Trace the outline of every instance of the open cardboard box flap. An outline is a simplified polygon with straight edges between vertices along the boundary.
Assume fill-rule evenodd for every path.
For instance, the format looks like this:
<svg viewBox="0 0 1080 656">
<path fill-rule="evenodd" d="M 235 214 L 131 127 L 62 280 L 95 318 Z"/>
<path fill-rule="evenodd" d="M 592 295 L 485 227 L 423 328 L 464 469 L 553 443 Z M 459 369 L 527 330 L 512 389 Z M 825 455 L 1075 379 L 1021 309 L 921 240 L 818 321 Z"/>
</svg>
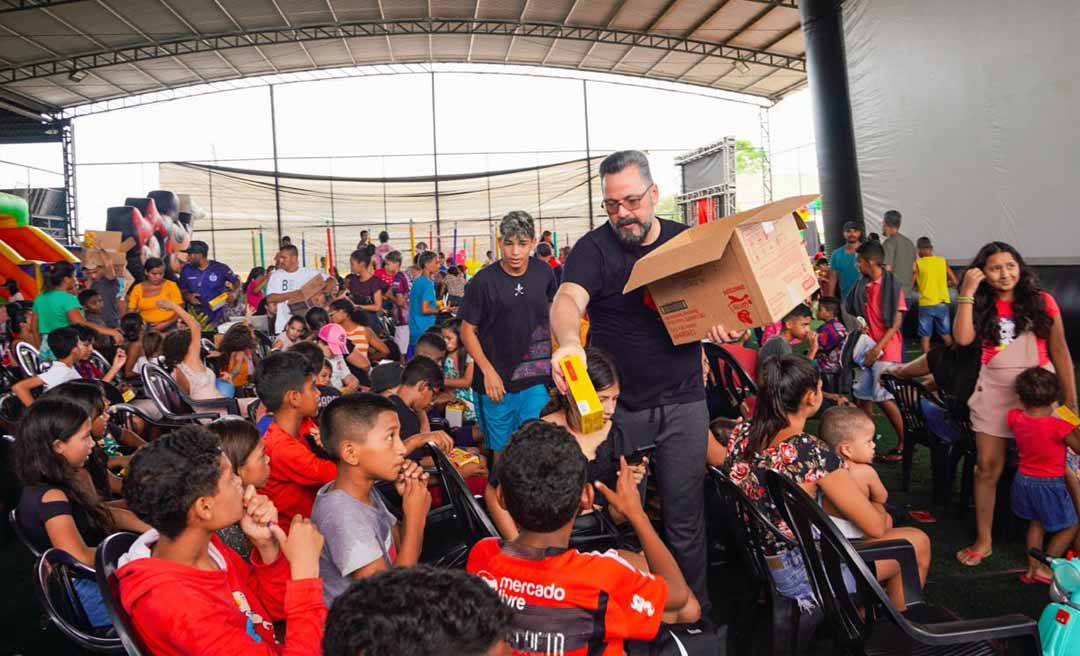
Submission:
<svg viewBox="0 0 1080 656">
<path fill-rule="evenodd" d="M 716 221 L 694 227 L 681 233 L 639 260 L 635 265 L 623 291 L 627 293 L 655 281 L 702 265 L 721 258 L 736 228 L 740 225 L 776 221 L 793 215 L 795 211 L 816 199 L 818 195 L 806 195 L 786 198 L 755 208 L 724 217 Z M 796 214 L 796 220 L 800 228 L 805 226 Z"/>
</svg>

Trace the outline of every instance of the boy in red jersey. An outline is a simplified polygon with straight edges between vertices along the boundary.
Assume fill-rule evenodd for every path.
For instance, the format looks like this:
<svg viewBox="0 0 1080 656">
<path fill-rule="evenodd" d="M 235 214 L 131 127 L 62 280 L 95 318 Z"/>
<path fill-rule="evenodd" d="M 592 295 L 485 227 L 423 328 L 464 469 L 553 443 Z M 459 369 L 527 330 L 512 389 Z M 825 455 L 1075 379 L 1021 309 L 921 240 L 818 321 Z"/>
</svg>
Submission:
<svg viewBox="0 0 1080 656">
<path fill-rule="evenodd" d="M 317 491 L 323 485 L 335 479 L 337 472 L 335 464 L 326 457 L 320 457 L 304 437 L 312 436 L 314 445 L 318 448 L 318 427 L 314 419 L 318 415 L 319 393 L 310 363 L 304 356 L 293 352 L 275 352 L 259 363 L 256 375 L 256 390 L 261 401 L 273 416 L 273 422 L 264 434 L 265 454 L 270 458 L 270 475 L 263 490 L 283 516 L 290 517 L 296 514 L 310 517 Z"/>
<path fill-rule="evenodd" d="M 623 654 L 625 639 L 649 640 L 656 636 L 663 617 L 691 622 L 699 619 L 681 611 L 696 604 L 672 555 L 660 540 L 645 514 L 629 467 L 623 459 L 616 492 L 597 482 L 596 489 L 627 518 L 639 536 L 651 574 L 637 569 L 615 551 L 583 553 L 567 547 L 578 510 L 593 507 L 594 492 L 587 482 L 586 460 L 574 437 L 563 427 L 537 420 L 523 425 L 511 438 L 498 465 L 499 479 L 498 502 L 508 511 L 520 530 L 518 537 L 505 543 L 493 537 L 478 542 L 470 553 L 466 570 L 484 579 L 514 612 L 509 642 L 516 655 L 559 653 L 568 656 Z"/>
</svg>

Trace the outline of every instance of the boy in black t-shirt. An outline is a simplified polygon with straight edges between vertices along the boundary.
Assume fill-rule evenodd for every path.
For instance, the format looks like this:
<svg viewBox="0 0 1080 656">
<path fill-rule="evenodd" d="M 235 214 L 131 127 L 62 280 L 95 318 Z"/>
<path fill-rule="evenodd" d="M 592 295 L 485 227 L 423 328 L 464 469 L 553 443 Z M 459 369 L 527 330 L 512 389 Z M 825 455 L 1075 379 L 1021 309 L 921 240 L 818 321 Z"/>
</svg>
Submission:
<svg viewBox="0 0 1080 656">
<path fill-rule="evenodd" d="M 536 240 L 533 218 L 525 211 L 513 211 L 503 217 L 499 229 L 502 257 L 498 262 L 479 271 L 466 287 L 464 304 L 460 312 L 462 341 L 475 363 L 473 386 L 478 395 L 477 412 L 486 445 L 498 454 L 516 429 L 526 421 L 538 418 L 548 399 L 546 384 L 551 378 L 551 345 L 548 310 L 557 288 L 555 277 L 549 264 L 531 256 Z"/>
<path fill-rule="evenodd" d="M 433 440 L 446 452 L 453 447 L 453 440 L 443 431 L 431 432 L 426 413 L 436 396 L 442 389 L 444 378 L 441 367 L 432 360 L 423 356 L 418 356 L 411 359 L 402 372 L 401 379 L 396 392 L 388 397 L 395 407 L 398 415 L 400 426 L 399 435 L 406 445 L 407 452 L 411 452 L 419 446 Z"/>
</svg>

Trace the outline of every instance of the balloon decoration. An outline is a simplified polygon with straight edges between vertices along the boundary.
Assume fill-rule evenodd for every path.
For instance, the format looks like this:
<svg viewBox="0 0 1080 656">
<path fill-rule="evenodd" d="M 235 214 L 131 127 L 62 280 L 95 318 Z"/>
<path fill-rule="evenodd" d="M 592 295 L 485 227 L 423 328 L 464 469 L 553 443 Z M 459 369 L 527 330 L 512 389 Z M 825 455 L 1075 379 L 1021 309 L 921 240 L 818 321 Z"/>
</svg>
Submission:
<svg viewBox="0 0 1080 656">
<path fill-rule="evenodd" d="M 464 263 L 465 269 L 469 276 L 475 275 L 482 267 L 482 263 L 473 258 L 468 258 Z"/>
</svg>

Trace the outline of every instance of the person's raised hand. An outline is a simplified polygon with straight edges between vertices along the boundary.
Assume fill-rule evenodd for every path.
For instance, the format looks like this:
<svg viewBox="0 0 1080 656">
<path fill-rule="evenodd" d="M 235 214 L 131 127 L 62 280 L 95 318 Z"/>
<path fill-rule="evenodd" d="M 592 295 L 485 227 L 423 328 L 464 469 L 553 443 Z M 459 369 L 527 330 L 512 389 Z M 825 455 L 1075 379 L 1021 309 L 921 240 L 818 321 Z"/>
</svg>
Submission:
<svg viewBox="0 0 1080 656">
<path fill-rule="evenodd" d="M 555 384 L 560 393 L 564 395 L 567 393 L 567 385 L 559 362 L 566 357 L 576 355 L 580 358 L 583 365 L 587 368 L 587 358 L 584 350 L 579 343 L 571 343 L 573 344 L 562 345 L 552 354 L 551 363 L 552 377 Z"/>
<path fill-rule="evenodd" d="M 412 460 L 406 459 L 394 483 L 396 491 L 400 496 L 404 497 L 406 486 L 406 481 L 410 479 L 422 479 L 426 481 L 428 476 L 419 463 Z"/>
<path fill-rule="evenodd" d="M 403 485 L 402 502 L 402 510 L 406 518 L 417 518 L 426 517 L 431 506 L 431 496 L 427 486 L 426 479 L 416 478 L 406 478 Z"/>
<path fill-rule="evenodd" d="M 278 520 L 277 508 L 267 496 L 258 494 L 254 485 L 248 485 L 244 491 L 243 496 L 244 513 L 240 521 L 240 528 L 253 543 L 268 542 L 274 538 L 270 528 L 270 524 L 276 524 Z"/>
<path fill-rule="evenodd" d="M 979 267 L 971 267 L 965 273 L 960 288 L 960 296 L 974 296 L 977 291 L 979 286 L 986 278 L 984 272 Z"/>
<path fill-rule="evenodd" d="M 118 348 L 114 356 L 111 367 L 114 371 L 118 370 L 123 367 L 127 359 L 127 355 L 125 350 Z"/>
<path fill-rule="evenodd" d="M 324 542 L 324 538 L 310 519 L 297 514 L 293 517 L 288 535 L 275 523 L 270 525 L 270 530 L 290 565 L 291 577 L 294 581 L 319 577 L 319 558 Z"/>
<path fill-rule="evenodd" d="M 434 443 L 437 448 L 441 451 L 448 454 L 454 447 L 454 441 L 452 437 L 443 430 L 431 432 L 426 434 L 426 438 L 425 442 L 429 442 Z"/>
<path fill-rule="evenodd" d="M 632 467 L 627 464 L 625 456 L 620 456 L 620 468 L 615 491 L 613 491 L 601 481 L 595 481 L 594 486 L 607 500 L 611 508 L 631 520 L 644 514 L 639 490 L 634 478 Z"/>
<path fill-rule="evenodd" d="M 742 339 L 746 332 L 745 330 L 741 331 L 735 331 L 729 330 L 722 324 L 718 324 L 709 328 L 707 332 L 706 337 L 709 341 L 715 344 L 736 343 Z"/>
<path fill-rule="evenodd" d="M 165 298 L 160 298 L 154 303 L 159 309 L 170 310 L 174 310 L 178 309 L 178 305 L 173 301 L 169 299 Z"/>
</svg>

